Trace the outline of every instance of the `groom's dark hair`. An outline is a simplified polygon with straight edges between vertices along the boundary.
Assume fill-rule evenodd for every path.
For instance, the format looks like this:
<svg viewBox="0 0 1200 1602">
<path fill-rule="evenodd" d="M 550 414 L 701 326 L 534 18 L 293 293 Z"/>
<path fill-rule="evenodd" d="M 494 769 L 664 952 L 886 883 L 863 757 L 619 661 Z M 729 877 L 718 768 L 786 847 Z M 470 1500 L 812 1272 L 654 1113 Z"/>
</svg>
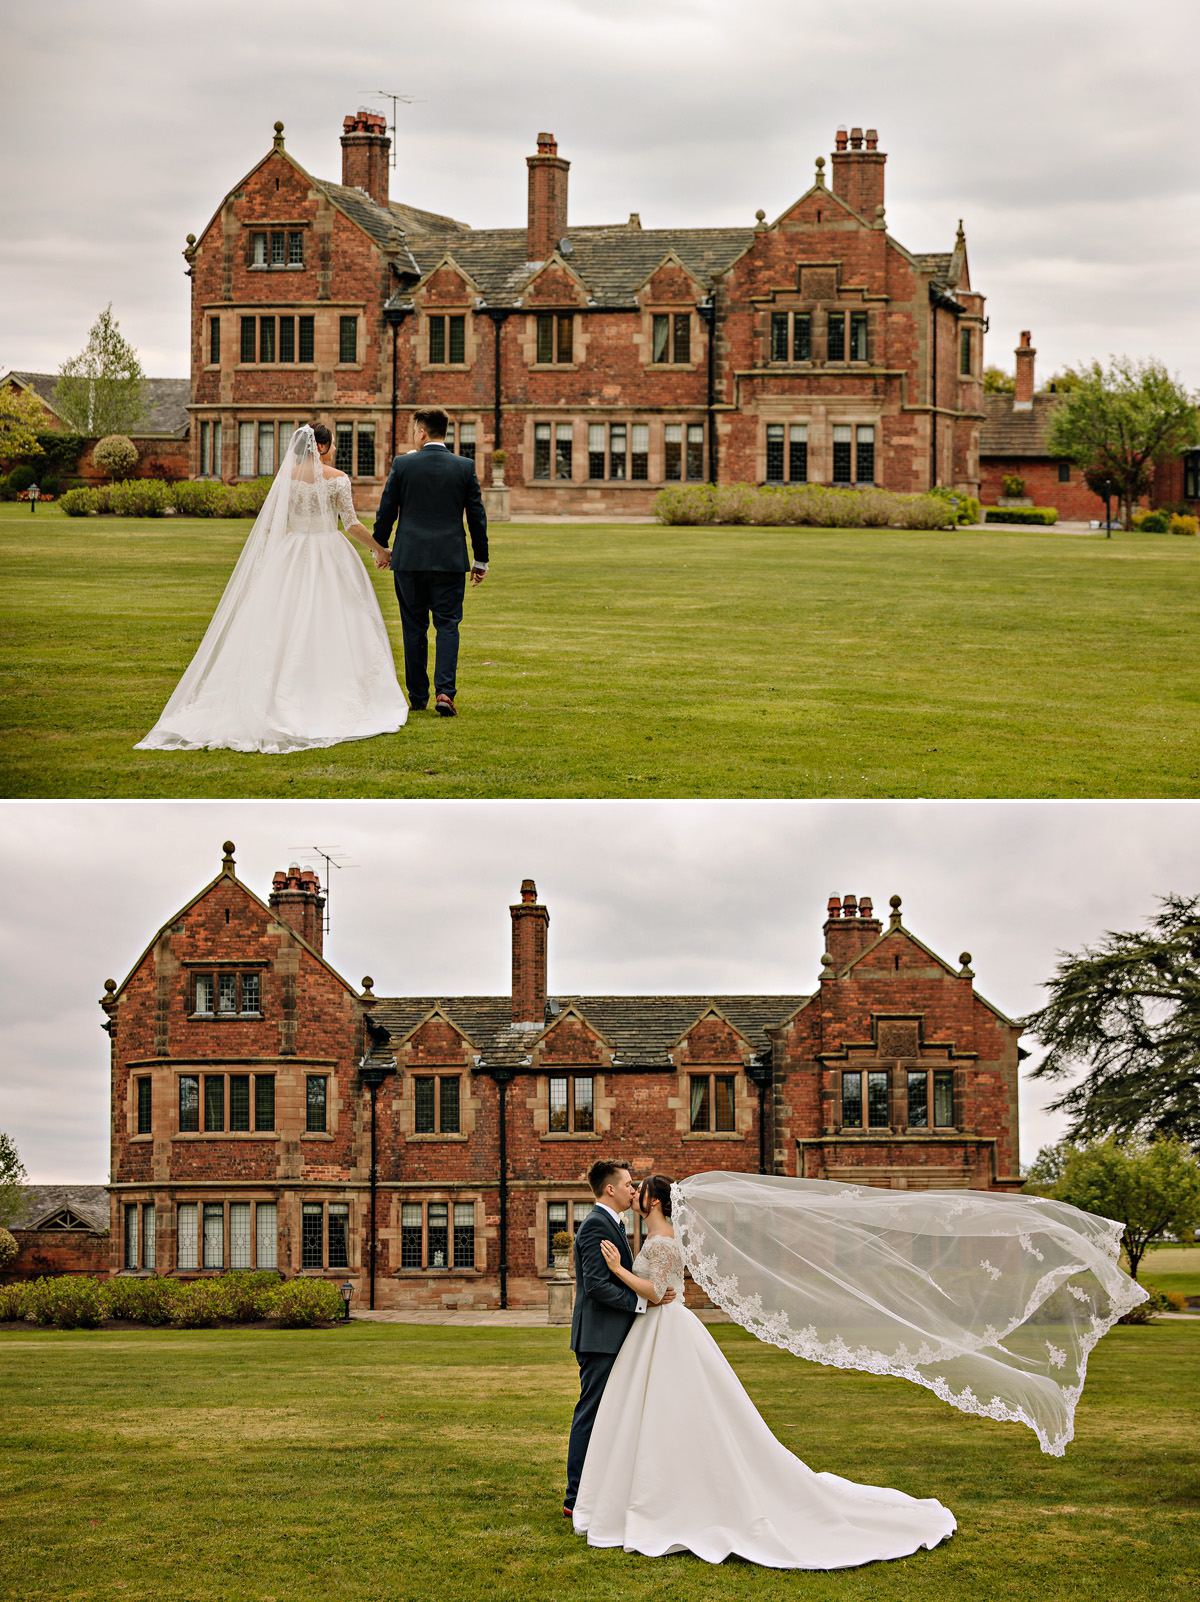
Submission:
<svg viewBox="0 0 1200 1602">
<path fill-rule="evenodd" d="M 448 430 L 449 420 L 447 415 L 443 410 L 436 408 L 417 409 L 413 414 L 413 422 L 423 428 L 431 440 L 444 439 Z"/>
<path fill-rule="evenodd" d="M 627 1165 L 610 1160 L 600 1159 L 592 1165 L 587 1174 L 588 1182 L 594 1196 L 599 1198 L 612 1178 L 618 1173 L 627 1171 Z"/>
</svg>

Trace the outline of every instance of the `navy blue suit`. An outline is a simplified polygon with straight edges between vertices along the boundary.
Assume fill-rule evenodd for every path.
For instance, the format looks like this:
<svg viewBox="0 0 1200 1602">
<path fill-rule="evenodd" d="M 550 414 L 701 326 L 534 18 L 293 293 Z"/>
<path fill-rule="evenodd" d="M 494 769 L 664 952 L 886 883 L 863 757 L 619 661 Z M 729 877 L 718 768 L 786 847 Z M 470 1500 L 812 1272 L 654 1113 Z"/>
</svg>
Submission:
<svg viewBox="0 0 1200 1602">
<path fill-rule="evenodd" d="M 570 1343 L 580 1368 L 580 1398 L 574 1411 L 568 1449 L 566 1508 L 573 1508 L 599 1403 L 617 1354 L 634 1321 L 639 1297 L 613 1275 L 604 1260 L 600 1244 L 606 1239 L 617 1245 L 624 1268 L 632 1270 L 633 1258 L 624 1229 L 603 1206 L 597 1205 L 577 1229 L 574 1247 L 576 1290 Z"/>
<path fill-rule="evenodd" d="M 407 692 L 414 708 L 428 704 L 428 631 L 431 614 L 436 634 L 435 691 L 453 698 L 456 688 L 456 671 L 468 559 L 463 522 L 465 514 L 475 563 L 488 562 L 487 519 L 473 462 L 448 451 L 444 445 L 428 443 L 419 451 L 395 458 L 375 517 L 374 538 L 386 547 L 396 526 L 392 568 L 402 624 Z"/>
</svg>

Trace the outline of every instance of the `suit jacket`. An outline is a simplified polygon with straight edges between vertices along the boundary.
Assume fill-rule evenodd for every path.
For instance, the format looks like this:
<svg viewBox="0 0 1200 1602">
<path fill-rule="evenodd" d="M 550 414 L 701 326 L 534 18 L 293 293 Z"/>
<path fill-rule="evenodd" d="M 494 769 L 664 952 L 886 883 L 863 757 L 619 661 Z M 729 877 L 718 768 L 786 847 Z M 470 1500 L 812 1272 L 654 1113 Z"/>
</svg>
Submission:
<svg viewBox="0 0 1200 1602">
<path fill-rule="evenodd" d="M 604 1208 L 597 1205 L 576 1230 L 574 1249 L 576 1288 L 570 1346 L 574 1352 L 617 1352 L 634 1321 L 638 1299 L 636 1293 L 617 1279 L 605 1263 L 601 1248 L 604 1238 L 618 1245 L 623 1266 L 632 1270 L 633 1258 L 624 1229 Z"/>
<path fill-rule="evenodd" d="M 392 568 L 401 571 L 466 572 L 469 568 L 463 522 L 465 512 L 475 561 L 488 562 L 487 519 L 474 466 L 470 459 L 453 454 L 442 445 L 427 444 L 420 450 L 394 459 L 374 523 L 374 539 L 388 546 L 394 524 L 397 528 Z"/>
</svg>

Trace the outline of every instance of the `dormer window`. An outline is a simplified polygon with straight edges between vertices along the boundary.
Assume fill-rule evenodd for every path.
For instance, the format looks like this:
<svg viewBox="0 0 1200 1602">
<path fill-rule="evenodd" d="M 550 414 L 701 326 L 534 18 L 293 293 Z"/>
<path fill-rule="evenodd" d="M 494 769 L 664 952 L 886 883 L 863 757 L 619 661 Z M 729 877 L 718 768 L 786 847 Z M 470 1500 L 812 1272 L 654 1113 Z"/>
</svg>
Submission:
<svg viewBox="0 0 1200 1602">
<path fill-rule="evenodd" d="M 536 361 L 538 365 L 568 364 L 573 361 L 573 330 L 574 318 L 572 314 L 549 313 L 537 315 L 537 334 Z"/>
<path fill-rule="evenodd" d="M 438 315 L 428 318 L 429 334 L 429 364 L 434 365 L 456 365 L 465 363 L 465 315 Z"/>
<path fill-rule="evenodd" d="M 654 314 L 652 318 L 652 363 L 657 364 L 683 364 L 691 362 L 690 339 L 691 317 L 688 313 Z"/>
</svg>

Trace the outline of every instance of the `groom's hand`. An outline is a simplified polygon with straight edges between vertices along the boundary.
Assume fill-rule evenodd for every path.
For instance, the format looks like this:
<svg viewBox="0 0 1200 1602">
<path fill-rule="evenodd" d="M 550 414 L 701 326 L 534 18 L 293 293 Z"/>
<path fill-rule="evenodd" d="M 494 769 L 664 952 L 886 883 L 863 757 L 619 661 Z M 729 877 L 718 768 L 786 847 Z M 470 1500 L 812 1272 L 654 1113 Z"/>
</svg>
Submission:
<svg viewBox="0 0 1200 1602">
<path fill-rule="evenodd" d="M 662 1306 L 674 1301 L 676 1298 L 676 1291 L 672 1288 L 668 1288 L 665 1292 L 658 1305 Z"/>
<path fill-rule="evenodd" d="M 476 586 L 482 582 L 486 576 L 486 569 L 477 566 L 473 566 L 471 572 L 471 582 L 472 586 Z"/>
<path fill-rule="evenodd" d="M 374 564 L 376 568 L 381 570 L 390 569 L 392 559 L 390 550 L 384 550 L 374 552 Z"/>
</svg>

